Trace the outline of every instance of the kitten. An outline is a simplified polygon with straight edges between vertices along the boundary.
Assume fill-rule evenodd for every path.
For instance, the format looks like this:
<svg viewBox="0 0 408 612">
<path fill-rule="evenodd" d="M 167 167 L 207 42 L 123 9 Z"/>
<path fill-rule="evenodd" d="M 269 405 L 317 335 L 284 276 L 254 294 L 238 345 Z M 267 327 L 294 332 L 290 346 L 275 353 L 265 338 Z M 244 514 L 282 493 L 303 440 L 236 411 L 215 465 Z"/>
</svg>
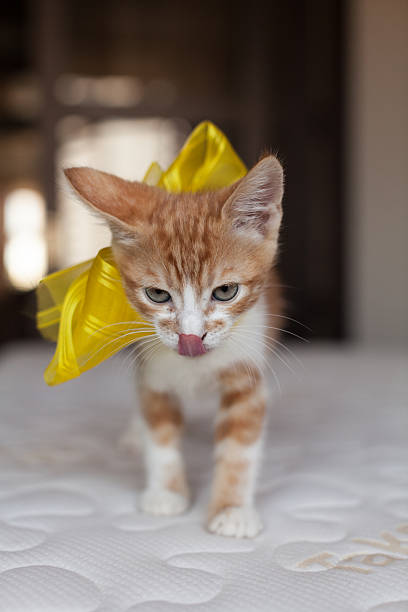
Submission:
<svg viewBox="0 0 408 612">
<path fill-rule="evenodd" d="M 189 389 L 206 391 L 211 384 L 216 384 L 220 393 L 220 406 L 215 425 L 215 469 L 208 515 L 208 530 L 227 536 L 254 537 L 263 527 L 254 506 L 254 491 L 266 403 L 263 375 L 265 361 L 263 335 L 271 337 L 265 312 L 280 313 L 280 297 L 276 286 L 268 308 L 266 290 L 270 282 L 278 244 L 278 236 L 282 213 L 283 171 L 276 157 L 268 156 L 255 165 L 246 176 L 229 187 L 216 191 L 174 194 L 139 182 L 130 182 L 90 168 L 72 168 L 64 171 L 76 194 L 106 219 L 112 231 L 112 247 L 129 302 L 148 321 L 153 323 L 160 341 L 151 357 L 143 360 L 138 372 L 141 412 L 144 434 L 147 486 L 141 498 L 141 509 L 148 513 L 169 515 L 183 512 L 189 504 L 189 493 L 181 451 L 182 416 L 181 401 Z"/>
</svg>

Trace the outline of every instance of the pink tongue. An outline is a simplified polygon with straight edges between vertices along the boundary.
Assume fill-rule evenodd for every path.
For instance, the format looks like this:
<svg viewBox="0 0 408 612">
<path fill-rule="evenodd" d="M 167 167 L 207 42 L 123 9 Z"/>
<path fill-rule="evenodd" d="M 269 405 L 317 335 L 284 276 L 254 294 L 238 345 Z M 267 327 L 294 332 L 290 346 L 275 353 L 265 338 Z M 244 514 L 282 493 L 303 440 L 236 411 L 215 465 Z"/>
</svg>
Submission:
<svg viewBox="0 0 408 612">
<path fill-rule="evenodd" d="M 180 355 L 194 357 L 200 355 L 205 354 L 206 350 L 200 337 L 192 334 L 188 335 L 184 334 L 179 334 L 178 351 Z"/>
</svg>

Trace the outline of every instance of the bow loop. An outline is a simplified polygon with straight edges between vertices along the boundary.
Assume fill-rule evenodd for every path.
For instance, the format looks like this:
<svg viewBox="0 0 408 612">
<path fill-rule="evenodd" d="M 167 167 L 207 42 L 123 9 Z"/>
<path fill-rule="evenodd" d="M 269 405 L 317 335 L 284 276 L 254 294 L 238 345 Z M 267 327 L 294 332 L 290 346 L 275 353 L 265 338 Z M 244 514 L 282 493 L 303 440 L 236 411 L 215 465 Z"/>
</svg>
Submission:
<svg viewBox="0 0 408 612">
<path fill-rule="evenodd" d="M 57 342 L 55 354 L 44 375 L 47 385 L 56 385 L 76 377 L 97 365 L 126 346 L 155 333 L 152 323 L 145 321 L 127 300 L 121 281 L 120 274 L 114 260 L 111 247 L 101 249 L 94 259 L 55 273 L 43 279 L 37 290 L 38 307 L 37 326 L 43 337 Z M 212 122 L 202 122 L 192 133 L 176 158 L 164 173 L 156 162 L 151 165 L 144 178 L 145 183 L 158 186 L 171 192 L 213 190 L 228 186 L 246 175 L 246 168 L 223 133 Z"/>
</svg>

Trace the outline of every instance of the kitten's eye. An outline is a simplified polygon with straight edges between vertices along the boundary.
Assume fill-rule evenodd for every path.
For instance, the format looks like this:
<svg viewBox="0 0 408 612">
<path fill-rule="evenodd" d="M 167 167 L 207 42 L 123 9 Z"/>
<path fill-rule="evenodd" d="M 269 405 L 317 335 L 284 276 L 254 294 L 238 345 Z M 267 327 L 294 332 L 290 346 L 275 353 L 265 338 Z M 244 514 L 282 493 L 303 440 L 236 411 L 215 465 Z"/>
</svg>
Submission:
<svg viewBox="0 0 408 612">
<path fill-rule="evenodd" d="M 236 295 L 239 287 L 237 283 L 231 284 L 225 284 L 220 286 L 215 289 L 212 293 L 213 298 L 220 301 L 229 301 L 233 299 Z"/>
<path fill-rule="evenodd" d="M 150 300 L 156 303 L 163 303 L 169 301 L 171 298 L 170 294 L 167 291 L 151 287 L 153 288 L 146 288 L 145 291 L 146 294 Z"/>
</svg>

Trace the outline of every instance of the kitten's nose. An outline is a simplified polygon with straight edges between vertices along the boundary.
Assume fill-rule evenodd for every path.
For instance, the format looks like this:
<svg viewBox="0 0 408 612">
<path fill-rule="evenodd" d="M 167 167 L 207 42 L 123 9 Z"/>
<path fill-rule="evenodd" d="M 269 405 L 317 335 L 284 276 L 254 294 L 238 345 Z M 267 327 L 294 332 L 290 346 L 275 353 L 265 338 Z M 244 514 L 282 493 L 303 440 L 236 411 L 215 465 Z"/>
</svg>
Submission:
<svg viewBox="0 0 408 612">
<path fill-rule="evenodd" d="M 193 357 L 207 353 L 202 341 L 202 340 L 199 336 L 191 334 L 179 334 L 178 351 L 180 355 Z"/>
</svg>

